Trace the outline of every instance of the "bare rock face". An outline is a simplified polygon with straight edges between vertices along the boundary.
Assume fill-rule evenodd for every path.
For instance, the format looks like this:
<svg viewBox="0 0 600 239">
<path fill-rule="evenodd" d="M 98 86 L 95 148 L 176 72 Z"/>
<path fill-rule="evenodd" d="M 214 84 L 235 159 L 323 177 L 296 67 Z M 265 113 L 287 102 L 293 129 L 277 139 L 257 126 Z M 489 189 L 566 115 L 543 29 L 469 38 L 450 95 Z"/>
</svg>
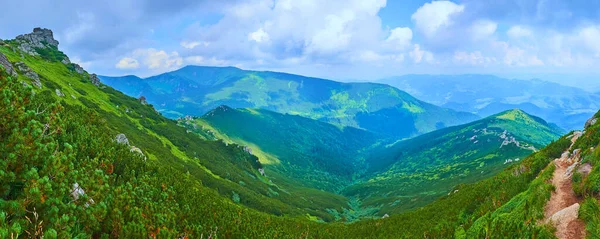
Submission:
<svg viewBox="0 0 600 239">
<path fill-rule="evenodd" d="M 129 142 L 127 138 L 124 134 L 118 134 L 115 139 L 117 143 L 121 144 L 125 144 L 129 145 Z"/>
<path fill-rule="evenodd" d="M 96 86 L 100 86 L 100 82 L 101 83 L 99 78 L 98 78 L 96 74 L 91 74 L 90 77 L 90 79 L 93 85 L 94 84 Z"/>
<path fill-rule="evenodd" d="M 25 77 L 29 78 L 32 80 L 32 84 L 41 89 L 42 87 L 41 80 L 40 82 L 39 75 L 26 65 L 25 63 L 21 62 L 16 62 L 15 65 L 18 71 L 22 73 Z"/>
<path fill-rule="evenodd" d="M 593 118 L 588 119 L 585 124 L 584 128 L 586 129 L 591 126 L 595 124 L 597 122 L 597 118 L 591 117 Z"/>
<path fill-rule="evenodd" d="M 142 105 L 147 105 L 148 103 L 145 97 L 144 96 L 140 96 L 138 99 Z"/>
<path fill-rule="evenodd" d="M 65 96 L 59 89 L 55 89 L 55 91 L 56 95 L 60 97 L 64 97 Z"/>
<path fill-rule="evenodd" d="M 85 71 L 84 70 L 80 65 L 76 64 L 73 63 L 75 70 L 78 74 L 83 74 Z"/>
<path fill-rule="evenodd" d="M 33 56 L 39 55 L 35 49 L 38 48 L 46 48 L 50 46 L 58 47 L 59 42 L 54 39 L 52 31 L 48 29 L 42 28 L 34 28 L 32 33 L 20 35 L 16 37 L 16 40 L 19 44 L 18 48 L 22 51 L 30 55 L 35 55 Z"/>
<path fill-rule="evenodd" d="M 0 64 L 6 71 L 11 77 L 16 77 L 18 76 L 17 73 L 8 59 L 4 54 L 0 53 Z"/>
</svg>

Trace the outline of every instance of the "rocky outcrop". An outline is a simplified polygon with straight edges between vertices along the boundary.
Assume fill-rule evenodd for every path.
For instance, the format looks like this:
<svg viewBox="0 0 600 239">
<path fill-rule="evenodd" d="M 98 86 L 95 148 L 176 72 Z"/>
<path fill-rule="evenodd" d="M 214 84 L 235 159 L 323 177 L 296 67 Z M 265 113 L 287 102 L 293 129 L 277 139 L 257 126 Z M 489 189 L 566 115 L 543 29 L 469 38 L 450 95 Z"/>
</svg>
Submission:
<svg viewBox="0 0 600 239">
<path fill-rule="evenodd" d="M 17 43 L 19 44 L 18 49 L 30 55 L 39 55 L 35 49 L 38 48 L 46 48 L 50 46 L 58 47 L 59 42 L 54 39 L 52 30 L 41 28 L 34 28 L 32 33 L 17 36 L 16 39 Z"/>
<path fill-rule="evenodd" d="M 585 124 L 584 128 L 586 129 L 591 126 L 595 124 L 597 122 L 597 118 L 593 117 L 589 119 L 588 119 Z"/>
<path fill-rule="evenodd" d="M 25 63 L 21 62 L 17 62 L 16 64 L 15 62 L 15 66 L 20 73 L 26 77 L 31 79 L 33 85 L 41 89 L 42 87 L 42 85 L 40 79 L 39 80 L 39 75 L 26 65 Z"/>
<path fill-rule="evenodd" d="M 148 103 L 145 97 L 144 96 L 140 96 L 138 99 L 142 105 L 147 105 Z"/>
<path fill-rule="evenodd" d="M 6 71 L 9 75 L 13 77 L 17 77 L 18 76 L 17 73 L 8 59 L 4 54 L 0 53 L 0 64 Z"/>
<path fill-rule="evenodd" d="M 115 138 L 116 142 L 120 144 L 125 144 L 129 145 L 129 142 L 127 138 L 124 134 L 118 134 Z"/>
<path fill-rule="evenodd" d="M 90 79 L 93 85 L 94 84 L 96 86 L 100 86 L 100 82 L 101 83 L 99 78 L 98 78 L 96 74 L 91 74 L 90 77 Z"/>
<path fill-rule="evenodd" d="M 85 71 L 80 65 L 73 63 L 72 64 L 74 67 L 75 72 L 77 72 L 79 74 L 83 74 Z"/>
</svg>

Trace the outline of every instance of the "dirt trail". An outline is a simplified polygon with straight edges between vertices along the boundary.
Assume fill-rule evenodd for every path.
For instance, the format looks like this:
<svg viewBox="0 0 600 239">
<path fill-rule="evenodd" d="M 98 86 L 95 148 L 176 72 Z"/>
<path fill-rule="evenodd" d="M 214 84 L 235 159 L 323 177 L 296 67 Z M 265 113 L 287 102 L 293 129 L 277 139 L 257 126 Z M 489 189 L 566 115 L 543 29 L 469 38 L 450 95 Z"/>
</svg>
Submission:
<svg viewBox="0 0 600 239">
<path fill-rule="evenodd" d="M 553 175 L 552 182 L 556 189 L 552 194 L 550 199 L 546 205 L 545 210 L 545 221 L 550 222 L 557 228 L 556 236 L 561 239 L 574 239 L 585 238 L 585 223 L 580 219 L 578 219 L 578 214 L 580 199 L 577 198 L 572 188 L 571 174 L 567 173 L 569 166 L 579 162 L 579 154 L 568 155 L 570 154 L 567 150 L 561 157 L 554 160 L 556 168 Z M 572 143 L 582 134 L 577 132 L 573 134 Z"/>
</svg>

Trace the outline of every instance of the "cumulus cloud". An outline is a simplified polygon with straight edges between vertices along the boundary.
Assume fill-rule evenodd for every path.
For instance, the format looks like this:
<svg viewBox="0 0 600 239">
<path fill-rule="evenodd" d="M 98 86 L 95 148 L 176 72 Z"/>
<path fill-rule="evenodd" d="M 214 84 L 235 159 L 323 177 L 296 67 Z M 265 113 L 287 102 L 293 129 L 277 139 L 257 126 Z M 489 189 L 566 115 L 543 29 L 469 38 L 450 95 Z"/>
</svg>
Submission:
<svg viewBox="0 0 600 239">
<path fill-rule="evenodd" d="M 452 25 L 454 16 L 464 11 L 465 7 L 464 5 L 459 5 L 450 1 L 432 1 L 431 3 L 427 3 L 420 7 L 410 18 L 415 22 L 417 29 L 421 31 L 425 36 L 430 38 L 435 37 L 436 33 L 437 33 L 444 28 Z"/>
<path fill-rule="evenodd" d="M 125 57 L 121 59 L 120 59 L 118 63 L 114 66 L 117 67 L 119 69 L 137 69 L 139 66 L 139 64 L 137 60 L 129 57 Z"/>
<path fill-rule="evenodd" d="M 518 25 L 514 26 L 512 26 L 507 32 L 507 34 L 510 38 L 515 39 L 526 38 L 533 37 L 533 35 L 532 31 L 528 28 L 524 26 Z"/>
<path fill-rule="evenodd" d="M 411 29 L 407 27 L 399 27 L 391 30 L 391 32 L 389 36 L 386 40 L 387 43 L 393 45 L 391 46 L 397 49 L 404 49 L 410 46 L 413 35 Z"/>
<path fill-rule="evenodd" d="M 497 23 L 494 22 L 489 20 L 478 20 L 473 23 L 473 24 L 470 29 L 472 39 L 477 41 L 478 40 L 486 39 L 491 36 L 496 32 L 497 27 Z"/>
<path fill-rule="evenodd" d="M 251 40 L 252 40 L 258 43 L 264 42 L 268 42 L 269 40 L 269 35 L 261 28 L 259 28 L 259 29 L 253 32 L 248 34 L 248 39 Z"/>
<path fill-rule="evenodd" d="M 420 45 L 416 44 L 415 44 L 413 49 L 409 54 L 415 63 L 427 62 L 428 63 L 433 63 L 434 59 L 433 55 L 431 52 L 421 49 Z"/>
</svg>

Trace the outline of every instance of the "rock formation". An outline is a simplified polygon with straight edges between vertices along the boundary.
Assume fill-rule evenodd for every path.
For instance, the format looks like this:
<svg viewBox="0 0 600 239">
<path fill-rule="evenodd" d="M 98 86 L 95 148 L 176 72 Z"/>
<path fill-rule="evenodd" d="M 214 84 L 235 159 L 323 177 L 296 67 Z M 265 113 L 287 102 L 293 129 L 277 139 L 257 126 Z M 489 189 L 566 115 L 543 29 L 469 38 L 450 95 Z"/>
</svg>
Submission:
<svg viewBox="0 0 600 239">
<path fill-rule="evenodd" d="M 118 134 L 115 138 L 116 142 L 120 144 L 125 144 L 129 145 L 129 142 L 127 138 L 124 134 Z"/>
<path fill-rule="evenodd" d="M 90 79 L 93 85 L 94 84 L 96 86 L 100 86 L 100 82 L 101 83 L 99 78 L 98 78 L 96 74 L 91 74 L 90 77 Z"/>
<path fill-rule="evenodd" d="M 32 80 L 32 84 L 41 89 L 42 87 L 42 85 L 39 78 L 39 75 L 26 65 L 25 63 L 21 62 L 16 62 L 15 65 L 18 71 L 22 73 L 21 74 L 28 78 L 29 78 Z"/>
<path fill-rule="evenodd" d="M 52 30 L 41 28 L 34 28 L 32 33 L 17 36 L 16 40 L 19 44 L 18 49 L 30 55 L 34 55 L 35 56 L 39 55 L 35 49 L 38 48 L 46 48 L 50 46 L 58 47 L 59 42 L 54 39 Z"/>
<path fill-rule="evenodd" d="M 17 77 L 18 76 L 17 73 L 10 62 L 4 54 L 0 53 L 0 64 L 6 71 L 9 75 L 13 77 Z"/>
</svg>

